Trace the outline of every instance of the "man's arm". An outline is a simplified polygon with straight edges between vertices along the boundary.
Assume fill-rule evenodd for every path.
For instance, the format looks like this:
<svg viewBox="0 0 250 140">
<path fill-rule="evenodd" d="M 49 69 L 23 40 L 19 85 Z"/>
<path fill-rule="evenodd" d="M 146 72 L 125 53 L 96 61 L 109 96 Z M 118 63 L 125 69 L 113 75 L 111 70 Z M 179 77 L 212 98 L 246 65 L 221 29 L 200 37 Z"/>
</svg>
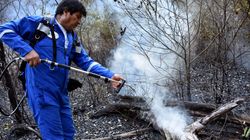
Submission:
<svg viewBox="0 0 250 140">
<path fill-rule="evenodd" d="M 101 75 L 105 77 L 112 78 L 114 80 L 119 81 L 123 78 L 118 74 L 116 74 L 111 71 L 103 66 L 96 62 L 90 57 L 88 55 L 82 46 L 81 47 L 81 52 L 79 53 L 75 53 L 74 56 L 73 60 L 76 65 L 84 70 Z M 112 86 L 113 88 L 117 88 L 120 84 L 119 82 L 112 82 Z"/>
<path fill-rule="evenodd" d="M 101 75 L 106 77 L 111 78 L 113 77 L 114 73 L 108 69 L 104 67 L 100 64 L 96 62 L 90 57 L 88 55 L 82 46 L 79 46 L 81 50 L 80 52 L 75 52 L 73 59 L 74 63 L 79 67 L 86 71 L 87 71 Z"/>
<path fill-rule="evenodd" d="M 24 17 L 23 19 L 8 22 L 2 25 L 0 25 L 0 39 L 11 48 L 15 51 L 17 52 L 28 61 L 31 66 L 34 66 L 38 64 L 40 59 L 39 56 L 33 49 L 29 44 L 30 43 L 26 40 L 31 40 L 32 36 L 35 31 L 38 24 L 41 19 L 41 17 Z"/>
</svg>

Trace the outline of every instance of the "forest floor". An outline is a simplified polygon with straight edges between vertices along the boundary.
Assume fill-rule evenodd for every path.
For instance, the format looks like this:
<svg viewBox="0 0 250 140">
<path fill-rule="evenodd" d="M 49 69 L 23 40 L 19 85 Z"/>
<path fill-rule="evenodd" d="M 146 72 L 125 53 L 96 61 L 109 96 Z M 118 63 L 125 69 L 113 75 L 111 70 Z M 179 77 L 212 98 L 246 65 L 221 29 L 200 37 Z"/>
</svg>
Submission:
<svg viewBox="0 0 250 140">
<path fill-rule="evenodd" d="M 78 89 L 70 93 L 73 116 L 76 132 L 75 136 L 75 140 L 92 139 L 107 137 L 111 137 L 115 135 L 137 130 L 140 130 L 146 128 L 153 128 L 149 123 L 142 120 L 135 116 L 131 116 L 124 114 L 114 114 L 100 117 L 92 119 L 91 116 L 92 114 L 103 106 L 107 102 L 98 102 L 98 105 L 93 105 L 93 96 L 85 90 Z M 0 139 L 5 140 L 11 131 L 14 126 L 15 128 L 15 120 L 13 117 L 9 117 L 3 116 L 0 112 Z M 160 134 L 156 131 L 154 129 L 145 131 L 141 134 L 134 136 L 126 138 L 121 139 L 128 140 L 152 140 L 157 139 L 155 140 L 161 139 Z M 28 136 L 15 137 L 10 140 L 34 140 L 38 138 L 32 134 Z M 106 92 L 105 99 L 106 101 L 113 97 L 114 95 Z M 28 116 L 32 116 L 30 112 L 27 108 L 27 104 L 25 101 L 24 105 L 25 111 L 28 112 Z M 29 118 L 34 125 L 34 120 L 30 117 Z"/>
<path fill-rule="evenodd" d="M 149 128 L 153 127 L 149 123 L 139 119 L 137 116 L 132 116 L 128 114 L 113 114 L 102 116 L 98 118 L 90 118 L 93 113 L 109 103 L 113 101 L 115 95 L 107 92 L 99 93 L 103 95 L 98 102 L 93 103 L 93 95 L 83 88 L 74 91 L 70 93 L 73 115 L 76 131 L 75 139 L 78 140 L 89 139 L 93 139 L 107 137 L 111 137 L 115 135 L 124 133 L 136 130 L 140 130 L 144 128 Z M 245 115 L 250 117 L 250 74 L 247 70 L 241 69 L 233 70 L 229 73 L 229 79 L 226 87 L 231 93 L 224 93 L 220 98 L 221 102 L 217 105 L 223 104 L 232 100 L 238 97 L 242 97 L 245 98 L 245 102 L 241 105 L 232 111 L 236 113 Z M 198 83 L 193 87 L 192 94 L 195 96 L 192 98 L 198 102 L 205 103 L 214 103 L 215 99 L 213 98 L 214 93 L 210 93 L 208 85 L 211 84 L 207 81 L 212 78 L 213 74 L 209 71 L 204 71 L 204 68 L 200 68 L 200 73 L 198 67 L 193 75 L 196 76 L 196 81 L 192 81 Z M 232 128 L 232 126 L 226 124 L 226 122 L 215 122 L 214 125 L 209 125 L 210 129 L 208 129 L 205 136 L 200 135 L 202 139 L 223 139 L 223 129 L 225 130 L 227 126 Z M 13 126 L 15 126 L 15 120 L 11 117 L 5 117 L 0 114 L 0 139 L 5 139 Z M 137 135 L 121 139 L 128 140 L 158 140 L 162 139 L 159 133 L 153 130 L 149 130 Z M 237 128 L 238 134 L 238 139 L 242 139 L 241 135 L 245 126 L 242 124 L 242 131 Z M 36 138 L 32 137 L 30 138 L 24 137 L 18 139 L 25 140 L 30 139 L 32 140 Z M 87 82 L 85 80 L 83 83 L 83 87 L 88 86 Z M 215 131 L 210 131 L 214 128 L 219 128 Z M 28 111 L 27 106 L 24 106 L 25 110 Z M 30 116 L 30 111 L 27 115 Z"/>
<path fill-rule="evenodd" d="M 77 97 L 77 96 L 80 98 L 71 98 L 72 100 L 73 111 L 74 121 L 77 132 L 75 138 L 76 140 L 87 139 L 91 139 L 107 137 L 111 137 L 111 138 L 115 135 L 124 133 L 132 131 L 139 130 L 146 128 L 150 128 L 152 127 L 149 123 L 144 121 L 140 119 L 136 116 L 131 116 L 127 114 L 113 114 L 101 116 L 97 118 L 91 118 L 91 114 L 92 115 L 106 104 L 101 103 L 96 106 L 90 103 L 90 97 L 87 97 L 87 93 L 84 93 L 80 95 L 79 94 L 78 92 L 74 92 L 71 96 L 73 97 Z M 160 136 L 157 131 L 149 130 L 143 133 L 136 136 L 126 138 L 122 138 L 122 139 L 127 140 L 152 140 L 156 139 L 156 140 L 160 139 Z M 112 94 L 106 94 L 106 99 L 110 100 L 111 103 L 114 95 Z M 86 96 L 82 98 L 78 96 L 83 96 L 84 95 Z"/>
</svg>

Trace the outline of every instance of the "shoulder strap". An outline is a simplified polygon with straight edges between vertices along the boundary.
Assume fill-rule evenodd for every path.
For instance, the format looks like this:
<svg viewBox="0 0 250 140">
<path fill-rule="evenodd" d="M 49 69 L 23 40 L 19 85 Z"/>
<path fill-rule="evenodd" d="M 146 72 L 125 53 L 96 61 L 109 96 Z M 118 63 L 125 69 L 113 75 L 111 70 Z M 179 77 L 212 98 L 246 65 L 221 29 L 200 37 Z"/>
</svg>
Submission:
<svg viewBox="0 0 250 140">
<path fill-rule="evenodd" d="M 48 17 L 43 17 L 43 19 L 39 24 L 36 30 L 34 37 L 33 36 L 33 41 L 30 43 L 32 43 L 32 47 L 34 47 L 34 46 L 37 42 L 41 40 L 47 35 L 51 33 L 52 37 L 53 45 L 53 62 L 57 62 L 56 61 L 57 52 L 56 47 L 57 49 L 56 45 L 56 42 L 54 30 L 54 20 L 52 18 Z M 55 65 L 53 64 L 55 63 L 52 63 L 50 67 L 53 71 Z"/>
<path fill-rule="evenodd" d="M 50 33 L 50 25 L 54 23 L 50 23 L 51 19 L 50 17 L 43 17 L 43 18 L 39 23 L 34 34 L 33 35 L 31 42 L 30 40 L 30 44 L 33 48 L 34 47 L 36 43 L 43 39 L 44 37 Z"/>
<path fill-rule="evenodd" d="M 56 62 L 57 50 L 56 42 L 54 30 L 54 24 L 50 24 L 48 25 L 49 27 L 51 32 L 53 43 L 53 62 Z M 55 65 L 56 64 L 52 63 L 50 68 L 53 70 L 55 66 Z"/>
<path fill-rule="evenodd" d="M 73 47 L 81 46 L 80 45 L 80 43 L 74 31 L 72 31 L 72 34 L 71 32 L 73 39 Z"/>
<path fill-rule="evenodd" d="M 56 48 L 57 48 L 56 46 L 56 42 L 54 30 L 54 20 L 51 19 L 53 18 L 47 17 L 43 17 L 43 18 L 40 23 L 39 23 L 35 32 L 33 36 L 31 41 L 30 42 L 30 47 L 31 45 L 34 49 L 35 44 L 40 41 L 47 35 L 51 33 L 52 37 L 53 45 L 53 62 L 56 62 L 57 51 Z M 26 63 L 24 60 L 21 64 L 20 69 L 18 69 L 22 72 L 24 72 L 25 71 Z M 54 69 L 54 63 L 52 63 L 50 68 L 53 69 Z"/>
<path fill-rule="evenodd" d="M 31 45 L 33 49 L 35 45 L 35 44 L 41 40 L 47 35 L 51 32 L 53 43 L 53 61 L 56 62 L 56 57 L 57 53 L 56 48 L 56 42 L 54 30 L 54 21 L 53 19 L 51 23 L 51 18 L 45 16 L 39 24 L 35 32 L 31 41 L 30 42 L 30 47 Z M 26 82 L 24 73 L 25 71 L 26 66 L 27 62 L 26 61 L 22 61 L 21 65 L 20 65 L 18 77 L 21 81 L 23 86 L 24 91 L 26 89 L 25 86 L 25 82 Z M 54 69 L 55 64 L 53 62 L 50 67 L 50 69 Z"/>
</svg>

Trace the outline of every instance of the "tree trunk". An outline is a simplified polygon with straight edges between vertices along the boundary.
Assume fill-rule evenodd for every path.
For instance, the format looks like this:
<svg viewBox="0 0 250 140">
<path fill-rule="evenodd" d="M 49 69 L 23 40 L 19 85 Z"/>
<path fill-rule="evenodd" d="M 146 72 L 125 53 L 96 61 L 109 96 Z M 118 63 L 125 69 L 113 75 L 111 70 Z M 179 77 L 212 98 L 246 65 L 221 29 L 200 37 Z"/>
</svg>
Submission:
<svg viewBox="0 0 250 140">
<path fill-rule="evenodd" d="M 12 109 L 16 108 L 17 104 L 17 98 L 15 88 L 13 85 L 10 74 L 9 73 L 7 69 L 4 75 L 5 82 L 4 80 L 3 82 L 8 89 L 9 89 L 8 92 L 8 96 Z M 1 70 L 2 72 L 6 65 L 6 63 L 4 49 L 4 47 L 2 42 L 0 39 L 0 54 Z M 16 118 L 17 123 L 22 123 L 22 116 L 20 110 L 17 109 L 17 110 L 14 115 L 15 115 L 15 120 Z M 1 78 L 0 80 L 2 80 Z"/>
</svg>

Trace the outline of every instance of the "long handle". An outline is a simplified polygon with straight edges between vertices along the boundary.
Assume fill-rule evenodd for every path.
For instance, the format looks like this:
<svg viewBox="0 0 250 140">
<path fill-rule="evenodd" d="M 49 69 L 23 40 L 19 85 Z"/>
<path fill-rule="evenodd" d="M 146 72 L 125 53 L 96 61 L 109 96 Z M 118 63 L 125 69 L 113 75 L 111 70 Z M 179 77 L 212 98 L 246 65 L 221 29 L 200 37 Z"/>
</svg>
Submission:
<svg viewBox="0 0 250 140">
<path fill-rule="evenodd" d="M 56 66 L 67 69 L 82 73 L 87 75 L 90 76 L 97 78 L 103 79 L 106 82 L 115 82 L 120 83 L 119 87 L 115 90 L 117 94 L 118 93 L 119 93 L 121 89 L 124 85 L 126 81 L 127 80 L 122 79 L 121 81 L 117 81 L 110 78 L 105 77 L 91 72 L 86 71 L 70 66 L 63 64 L 62 64 L 48 60 L 49 59 L 41 59 L 42 64 L 43 63 L 46 63 Z"/>
</svg>

